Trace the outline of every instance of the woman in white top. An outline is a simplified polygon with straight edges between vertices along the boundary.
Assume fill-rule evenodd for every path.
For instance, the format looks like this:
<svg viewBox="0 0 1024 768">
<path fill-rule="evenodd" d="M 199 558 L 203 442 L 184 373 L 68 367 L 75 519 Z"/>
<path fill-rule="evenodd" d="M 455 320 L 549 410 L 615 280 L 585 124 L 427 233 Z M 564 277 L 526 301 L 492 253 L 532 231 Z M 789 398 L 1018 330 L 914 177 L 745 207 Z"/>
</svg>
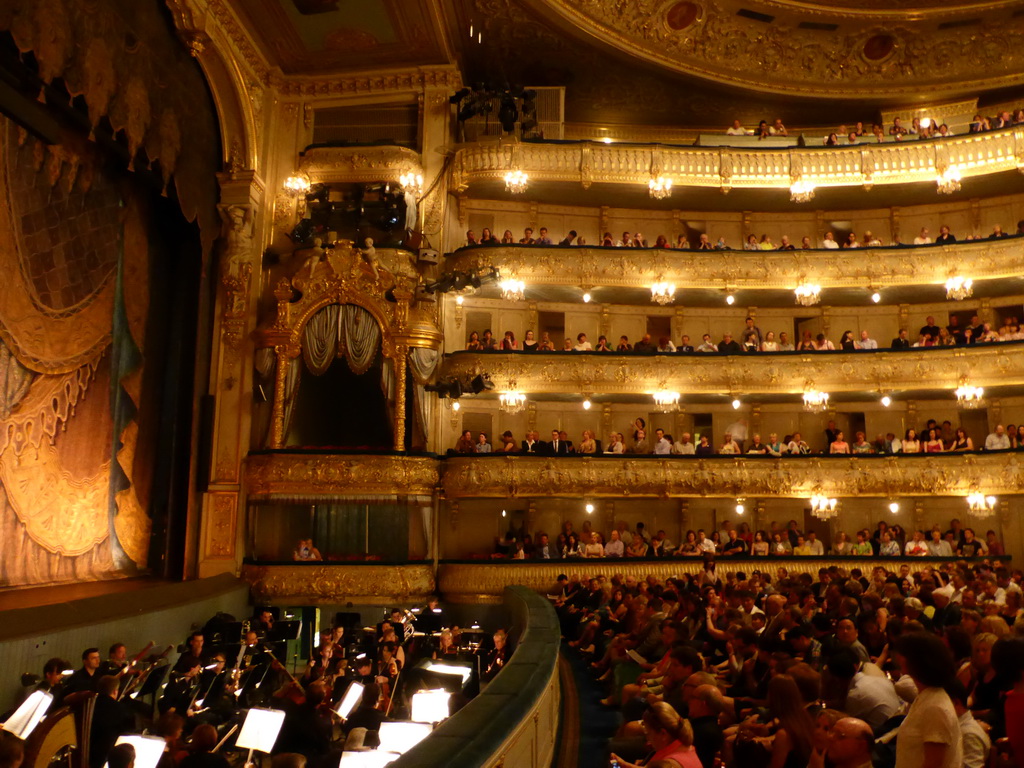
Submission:
<svg viewBox="0 0 1024 768">
<path fill-rule="evenodd" d="M 788 452 L 791 454 L 797 454 L 806 455 L 810 453 L 810 446 L 804 441 L 803 441 L 800 433 L 795 433 L 788 444 Z"/>
<path fill-rule="evenodd" d="M 574 351 L 592 351 L 592 346 L 588 340 L 586 334 L 581 332 L 577 337 L 577 342 L 574 348 Z"/>
<path fill-rule="evenodd" d="M 914 429 L 908 429 L 902 444 L 901 453 L 917 453 L 921 452 L 921 445 L 916 432 Z"/>
<path fill-rule="evenodd" d="M 779 351 L 779 347 L 778 343 L 775 339 L 775 331 L 768 331 L 765 336 L 765 339 L 761 346 L 761 352 L 775 352 Z"/>
<path fill-rule="evenodd" d="M 605 549 L 602 542 L 602 538 L 600 533 L 594 532 L 591 537 L 591 542 L 586 545 L 584 549 L 584 557 L 591 558 L 601 558 L 605 557 Z"/>
<path fill-rule="evenodd" d="M 608 454 L 622 454 L 625 450 L 625 446 L 621 434 L 612 431 L 609 438 L 609 443 L 604 452 Z"/>
<path fill-rule="evenodd" d="M 923 632 L 911 632 L 899 636 L 895 643 L 895 658 L 904 673 L 911 678 L 918 692 L 900 728 L 897 741 L 895 768 L 959 768 L 963 766 L 962 740 L 959 719 L 946 689 L 955 681 L 956 667 L 952 655 L 946 645 L 938 636 Z"/>
</svg>

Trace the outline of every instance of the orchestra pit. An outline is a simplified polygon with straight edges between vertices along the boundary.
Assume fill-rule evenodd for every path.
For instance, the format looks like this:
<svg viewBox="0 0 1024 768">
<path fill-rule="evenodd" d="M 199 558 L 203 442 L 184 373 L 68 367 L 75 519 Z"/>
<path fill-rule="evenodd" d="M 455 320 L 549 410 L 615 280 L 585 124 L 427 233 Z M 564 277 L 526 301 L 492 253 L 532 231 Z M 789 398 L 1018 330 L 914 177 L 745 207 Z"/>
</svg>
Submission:
<svg viewBox="0 0 1024 768">
<path fill-rule="evenodd" d="M 0 531 L 0 768 L 805 768 L 1024 768 L 1024 53 L 1024 0 L 850 0 L 840 4 L 786 0 L 8 0 L 0 5 Z"/>
</svg>

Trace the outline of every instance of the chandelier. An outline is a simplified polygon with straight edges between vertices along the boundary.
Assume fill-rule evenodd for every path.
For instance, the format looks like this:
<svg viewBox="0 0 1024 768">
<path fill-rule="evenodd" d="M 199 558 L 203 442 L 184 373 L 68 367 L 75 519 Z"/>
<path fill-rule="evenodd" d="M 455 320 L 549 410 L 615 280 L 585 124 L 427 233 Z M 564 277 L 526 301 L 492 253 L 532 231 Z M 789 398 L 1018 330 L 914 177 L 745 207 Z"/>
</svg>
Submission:
<svg viewBox="0 0 1024 768">
<path fill-rule="evenodd" d="M 500 410 L 510 414 L 516 414 L 521 412 L 525 409 L 526 403 L 526 397 L 523 393 L 511 391 L 499 393 L 499 404 Z"/>
<path fill-rule="evenodd" d="M 820 302 L 821 287 L 820 285 L 808 283 L 802 283 L 796 287 L 795 294 L 797 303 L 803 306 L 812 306 Z"/>
<path fill-rule="evenodd" d="M 303 174 L 295 174 L 286 178 L 283 184 L 284 189 L 290 194 L 296 196 L 304 195 L 309 192 L 311 185 L 309 178 Z"/>
<path fill-rule="evenodd" d="M 660 175 L 649 179 L 648 186 L 649 196 L 654 199 L 661 200 L 671 196 L 672 192 L 673 182 L 671 178 Z"/>
<path fill-rule="evenodd" d="M 961 407 L 970 408 L 977 408 L 982 399 L 984 391 L 981 387 L 970 386 L 965 384 L 957 388 L 954 392 L 957 398 L 958 403 Z"/>
<path fill-rule="evenodd" d="M 523 299 L 525 295 L 525 284 L 522 280 L 509 279 L 499 282 L 499 287 L 501 291 L 502 298 L 506 300 L 515 302 Z"/>
<path fill-rule="evenodd" d="M 817 494 L 812 496 L 810 500 L 811 508 L 811 514 L 821 520 L 828 520 L 838 516 L 836 499 Z"/>
<path fill-rule="evenodd" d="M 658 282 L 651 285 L 652 301 L 662 306 L 669 304 L 674 300 L 676 290 L 676 286 L 672 283 L 664 282 Z"/>
<path fill-rule="evenodd" d="M 791 201 L 798 203 L 804 203 L 808 202 L 814 198 L 816 186 L 810 182 L 799 179 L 792 183 L 790 189 L 791 197 Z"/>
<path fill-rule="evenodd" d="M 966 498 L 970 512 L 977 517 L 986 517 L 991 516 L 994 512 L 997 498 L 993 496 L 986 496 L 978 492 L 968 495 Z"/>
<path fill-rule="evenodd" d="M 827 408 L 829 399 L 829 393 L 811 389 L 803 393 L 804 410 L 813 413 L 821 413 Z"/>
<path fill-rule="evenodd" d="M 660 390 L 653 393 L 653 397 L 656 408 L 661 412 L 667 413 L 677 409 L 681 396 L 679 392 L 667 390 Z"/>
<path fill-rule="evenodd" d="M 512 194 L 520 194 L 525 192 L 528 186 L 529 176 L 519 169 L 514 171 L 510 171 L 505 174 L 504 179 L 506 190 Z"/>
<path fill-rule="evenodd" d="M 405 190 L 417 196 L 421 195 L 423 190 L 423 175 L 416 173 L 410 172 L 401 174 L 399 178 L 399 184 Z"/>
<path fill-rule="evenodd" d="M 962 276 L 955 276 L 948 279 L 945 284 L 947 299 L 961 301 L 973 295 L 973 280 Z"/>
<path fill-rule="evenodd" d="M 937 192 L 941 194 L 951 194 L 961 189 L 961 172 L 954 166 L 950 166 L 939 172 L 936 178 L 937 188 Z"/>
</svg>

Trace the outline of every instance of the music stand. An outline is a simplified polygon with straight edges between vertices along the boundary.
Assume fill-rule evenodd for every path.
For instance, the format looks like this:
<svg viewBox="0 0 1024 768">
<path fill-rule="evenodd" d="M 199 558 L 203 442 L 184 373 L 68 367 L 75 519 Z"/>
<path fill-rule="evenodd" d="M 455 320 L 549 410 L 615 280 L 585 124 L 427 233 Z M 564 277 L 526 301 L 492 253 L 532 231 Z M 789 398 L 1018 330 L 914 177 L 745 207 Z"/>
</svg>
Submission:
<svg viewBox="0 0 1024 768">
<path fill-rule="evenodd" d="M 247 713 L 240 732 L 235 744 L 236 748 L 248 749 L 247 766 L 251 766 L 253 751 L 259 751 L 268 754 L 272 752 L 284 720 L 285 712 L 281 710 L 257 708 L 251 708 Z"/>
<path fill-rule="evenodd" d="M 38 724 L 46 715 L 48 710 L 54 699 L 53 695 L 47 691 L 37 690 L 32 693 L 3 724 L 3 729 L 22 740 L 26 740 Z"/>
<path fill-rule="evenodd" d="M 162 756 L 167 745 L 165 738 L 136 734 L 119 735 L 114 745 L 131 744 L 135 751 L 134 768 L 156 768 Z M 104 762 L 104 768 L 109 768 L 109 763 Z"/>
</svg>

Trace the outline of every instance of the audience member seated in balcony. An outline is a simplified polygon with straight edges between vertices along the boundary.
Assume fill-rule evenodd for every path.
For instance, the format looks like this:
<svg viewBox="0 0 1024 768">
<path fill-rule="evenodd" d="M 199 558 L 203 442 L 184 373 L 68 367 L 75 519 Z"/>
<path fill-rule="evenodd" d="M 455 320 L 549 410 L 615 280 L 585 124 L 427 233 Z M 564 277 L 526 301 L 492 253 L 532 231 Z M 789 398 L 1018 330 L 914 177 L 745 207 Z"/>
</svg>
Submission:
<svg viewBox="0 0 1024 768">
<path fill-rule="evenodd" d="M 618 344 L 614 350 L 619 353 L 632 352 L 634 347 L 630 343 L 626 335 L 621 336 Z"/>
<path fill-rule="evenodd" d="M 547 455 L 566 455 L 570 453 L 570 447 L 567 441 L 563 439 L 558 429 L 551 431 L 551 441 L 543 445 L 542 451 Z"/>
<path fill-rule="evenodd" d="M 815 339 L 814 349 L 817 351 L 835 351 L 835 346 L 831 341 L 827 339 L 823 333 L 819 333 Z"/>
<path fill-rule="evenodd" d="M 323 559 L 321 553 L 314 545 L 312 539 L 300 539 L 293 553 L 293 561 L 320 561 Z"/>
<path fill-rule="evenodd" d="M 894 117 L 893 125 L 889 128 L 889 135 L 899 138 L 906 134 L 907 130 L 902 124 L 900 117 Z"/>
<path fill-rule="evenodd" d="M 714 353 L 718 351 L 717 346 L 712 342 L 710 334 L 705 333 L 702 337 L 702 343 L 696 347 L 696 352 L 703 353 Z"/>
<path fill-rule="evenodd" d="M 514 236 L 511 230 L 506 229 L 503 234 L 501 241 L 501 245 L 515 244 Z"/>
<path fill-rule="evenodd" d="M 863 431 L 857 431 L 855 434 L 855 441 L 850 447 L 849 453 L 854 454 L 871 454 L 875 452 L 875 450 L 871 443 L 867 442 Z"/>
<path fill-rule="evenodd" d="M 829 450 L 830 454 L 850 454 L 850 447 L 844 438 L 844 434 L 841 430 L 836 433 L 836 439 L 830 443 Z"/>
<path fill-rule="evenodd" d="M 907 329 L 901 329 L 898 334 L 898 336 L 893 339 L 890 346 L 891 349 L 909 349 L 911 346 Z"/>
<path fill-rule="evenodd" d="M 541 335 L 541 339 L 538 343 L 537 347 L 537 351 L 546 352 L 551 352 L 555 351 L 554 344 L 550 338 L 549 332 L 545 331 Z"/>
<path fill-rule="evenodd" d="M 581 332 L 577 336 L 577 341 L 573 348 L 574 351 L 593 351 L 593 347 L 587 339 L 586 334 Z"/>
<path fill-rule="evenodd" d="M 801 433 L 798 432 L 793 434 L 791 438 L 787 443 L 787 453 L 794 455 L 807 455 L 811 453 L 810 446 L 802 438 Z"/>
<path fill-rule="evenodd" d="M 549 246 L 553 244 L 546 227 L 540 227 L 535 243 L 537 246 Z"/>
<path fill-rule="evenodd" d="M 655 248 L 664 249 L 670 249 L 671 247 L 666 236 L 664 235 L 658 235 L 654 246 Z"/>
<path fill-rule="evenodd" d="M 563 347 L 561 351 L 566 352 L 571 352 L 575 351 L 573 342 L 571 338 L 566 338 L 564 341 Z"/>
<path fill-rule="evenodd" d="M 714 455 L 714 449 L 710 442 L 707 434 L 703 434 L 699 436 L 697 445 L 695 447 L 694 454 L 700 456 L 707 456 Z"/>
<path fill-rule="evenodd" d="M 633 351 L 637 353 L 652 353 L 657 351 L 656 345 L 652 341 L 650 334 L 644 334 L 640 341 L 637 342 L 634 346 Z"/>
<path fill-rule="evenodd" d="M 769 450 L 767 445 L 761 442 L 761 434 L 755 433 L 750 445 L 747 450 L 747 454 L 766 455 L 768 454 Z"/>
<path fill-rule="evenodd" d="M 938 435 L 938 430 L 932 428 L 927 431 L 922 448 L 922 452 L 927 453 L 940 453 L 944 450 L 942 441 Z"/>
<path fill-rule="evenodd" d="M 833 232 L 829 231 L 825 233 L 822 244 L 822 248 L 827 249 L 838 249 L 839 245 L 835 239 Z"/>
<path fill-rule="evenodd" d="M 668 336 L 659 337 L 656 351 L 660 353 L 675 353 L 678 349 Z"/>
<path fill-rule="evenodd" d="M 896 557 L 900 555 L 900 545 L 898 541 L 894 541 L 889 531 L 884 531 L 880 537 L 880 543 L 878 555 L 882 557 Z"/>
<path fill-rule="evenodd" d="M 527 330 L 522 343 L 522 350 L 525 352 L 533 352 L 537 351 L 539 346 L 534 334 L 534 330 Z"/>
<path fill-rule="evenodd" d="M 795 351 L 795 346 L 789 341 L 788 332 L 782 332 L 779 334 L 778 351 L 783 352 L 790 352 Z"/>
<path fill-rule="evenodd" d="M 644 429 L 639 429 L 635 432 L 633 444 L 629 452 L 635 454 L 648 454 L 652 452 Z"/>
<path fill-rule="evenodd" d="M 924 533 L 919 530 L 915 530 L 912 535 L 912 539 L 906 543 L 904 551 L 907 556 L 927 556 L 929 552 L 928 546 L 925 540 Z"/>
<path fill-rule="evenodd" d="M 856 342 L 855 347 L 856 349 L 865 350 L 874 350 L 878 349 L 878 344 L 876 340 L 870 338 L 869 332 L 866 330 L 861 330 L 860 339 Z"/>
<path fill-rule="evenodd" d="M 492 234 L 490 228 L 484 227 L 479 240 L 479 245 L 498 245 L 499 243 L 498 239 Z"/>
<path fill-rule="evenodd" d="M 566 237 L 559 241 L 559 246 L 572 246 L 576 240 L 578 236 L 577 232 L 574 230 L 570 230 Z"/>
<path fill-rule="evenodd" d="M 852 330 L 846 330 L 843 334 L 840 340 L 840 349 L 850 351 L 857 349 L 856 341 L 855 341 Z"/>
<path fill-rule="evenodd" d="M 476 444 L 472 438 L 472 434 L 470 430 L 465 430 L 457 442 L 455 448 L 456 453 L 463 454 L 476 454 Z"/>
<path fill-rule="evenodd" d="M 632 237 L 630 232 L 624 231 L 620 240 L 618 240 L 615 244 L 616 247 L 632 247 L 633 242 Z"/>
<path fill-rule="evenodd" d="M 478 439 L 474 447 L 475 453 L 492 453 L 492 447 L 488 440 L 487 434 L 482 432 L 478 434 Z"/>
<path fill-rule="evenodd" d="M 776 250 L 783 251 L 789 251 L 796 250 L 795 246 L 789 241 L 788 235 L 783 235 L 780 244 Z"/>
<path fill-rule="evenodd" d="M 783 123 L 781 118 L 776 118 L 769 130 L 770 135 L 775 136 L 780 136 L 784 137 L 788 136 L 787 130 Z"/>
<path fill-rule="evenodd" d="M 651 539 L 648 557 L 659 558 L 665 558 L 670 556 L 675 549 L 674 544 L 668 539 L 664 530 L 658 530 L 655 536 Z"/>
<path fill-rule="evenodd" d="M 824 146 L 832 147 L 837 146 L 839 142 L 837 133 L 830 133 L 823 141 Z"/>
<path fill-rule="evenodd" d="M 535 431 L 527 431 L 525 437 L 520 446 L 522 454 L 538 454 L 544 452 L 544 444 L 539 441 L 539 434 Z"/>
<path fill-rule="evenodd" d="M 749 234 L 744 245 L 744 251 L 757 251 L 761 250 L 755 234 Z"/>
<path fill-rule="evenodd" d="M 676 346 L 676 351 L 679 353 L 693 353 L 695 350 L 688 335 L 683 334 L 681 338 L 680 344 Z"/>
<path fill-rule="evenodd" d="M 771 251 L 776 250 L 776 246 L 772 241 L 769 235 L 765 233 L 762 235 L 758 245 L 759 250 L 766 251 Z"/>
<path fill-rule="evenodd" d="M 722 340 L 717 347 L 717 351 L 721 353 L 726 353 L 730 354 L 735 353 L 739 353 L 743 351 L 743 349 L 739 343 L 733 339 L 731 333 L 725 332 Z"/>
<path fill-rule="evenodd" d="M 693 248 L 696 250 L 714 250 L 714 248 L 710 241 L 709 237 L 706 233 L 702 233 L 699 238 L 698 244 Z"/>
<path fill-rule="evenodd" d="M 919 234 L 915 238 L 913 242 L 916 246 L 933 244 L 933 242 L 927 227 L 922 227 Z"/>
<path fill-rule="evenodd" d="M 811 331 L 806 330 L 802 332 L 801 339 L 796 348 L 797 351 L 816 351 L 816 348 Z"/>
<path fill-rule="evenodd" d="M 466 245 L 468 246 L 479 245 L 480 243 L 479 239 L 473 230 L 467 230 L 466 235 Z"/>
<path fill-rule="evenodd" d="M 718 451 L 719 454 L 740 454 L 741 450 L 739 445 L 733 438 L 732 433 L 726 432 L 723 437 L 723 442 Z"/>
<path fill-rule="evenodd" d="M 854 232 L 850 232 L 846 240 L 841 247 L 848 249 L 857 248 L 861 247 Z"/>
<path fill-rule="evenodd" d="M 746 129 L 742 127 L 740 120 L 734 120 L 733 125 L 726 130 L 726 135 L 733 136 L 743 136 L 747 135 Z"/>
<path fill-rule="evenodd" d="M 741 334 L 741 343 L 744 351 L 751 352 L 758 351 L 763 340 L 761 330 L 756 326 L 753 318 L 749 316 L 745 320 L 745 326 Z"/>
<path fill-rule="evenodd" d="M 604 450 L 604 454 L 622 454 L 626 452 L 626 448 L 621 433 L 615 432 L 611 432 L 609 435 L 609 440 Z"/>
<path fill-rule="evenodd" d="M 1007 237 L 1009 236 L 1008 233 L 1004 232 L 999 224 L 996 224 L 993 229 L 992 233 L 988 237 L 988 239 L 997 239 Z"/>
<path fill-rule="evenodd" d="M 696 447 L 692 441 L 691 434 L 689 433 L 683 433 L 681 440 L 674 442 L 672 448 L 672 453 L 678 455 L 694 455 Z"/>
<path fill-rule="evenodd" d="M 534 232 L 533 228 L 527 227 L 524 231 L 524 236 L 519 241 L 520 244 L 529 245 L 533 245 L 537 243 L 533 236 Z"/>
<path fill-rule="evenodd" d="M 477 331 L 472 331 L 469 336 L 466 346 L 466 350 L 473 350 L 478 351 L 484 349 Z"/>
<path fill-rule="evenodd" d="M 506 351 L 518 351 L 520 348 L 519 342 L 515 338 L 513 331 L 506 331 L 501 344 L 501 350 Z"/>
<path fill-rule="evenodd" d="M 506 430 L 501 436 L 501 445 L 494 451 L 497 453 L 518 453 L 520 449 L 515 440 L 511 431 Z"/>
<path fill-rule="evenodd" d="M 985 451 L 1008 451 L 1011 449 L 1010 438 L 1005 427 L 1000 424 L 995 424 L 995 431 L 990 433 L 985 439 Z"/>
<path fill-rule="evenodd" d="M 940 228 L 940 233 L 936 239 L 935 242 L 939 244 L 948 244 L 956 241 L 956 237 L 950 232 L 950 228 L 946 225 L 942 225 Z"/>
<path fill-rule="evenodd" d="M 582 434 L 582 440 L 578 447 L 578 453 L 583 454 L 595 454 L 597 449 L 597 444 L 593 434 L 590 430 L 584 430 Z"/>
<path fill-rule="evenodd" d="M 772 135 L 771 132 L 770 127 L 765 120 L 761 120 L 755 132 L 755 134 L 759 140 L 768 138 Z"/>
<path fill-rule="evenodd" d="M 497 340 L 494 338 L 490 329 L 485 329 L 481 338 L 480 337 L 481 351 L 493 351 L 499 349 Z"/>
<path fill-rule="evenodd" d="M 901 452 L 905 454 L 915 454 L 921 452 L 921 444 L 916 431 L 912 428 L 909 428 L 906 432 L 901 447 Z"/>
</svg>

